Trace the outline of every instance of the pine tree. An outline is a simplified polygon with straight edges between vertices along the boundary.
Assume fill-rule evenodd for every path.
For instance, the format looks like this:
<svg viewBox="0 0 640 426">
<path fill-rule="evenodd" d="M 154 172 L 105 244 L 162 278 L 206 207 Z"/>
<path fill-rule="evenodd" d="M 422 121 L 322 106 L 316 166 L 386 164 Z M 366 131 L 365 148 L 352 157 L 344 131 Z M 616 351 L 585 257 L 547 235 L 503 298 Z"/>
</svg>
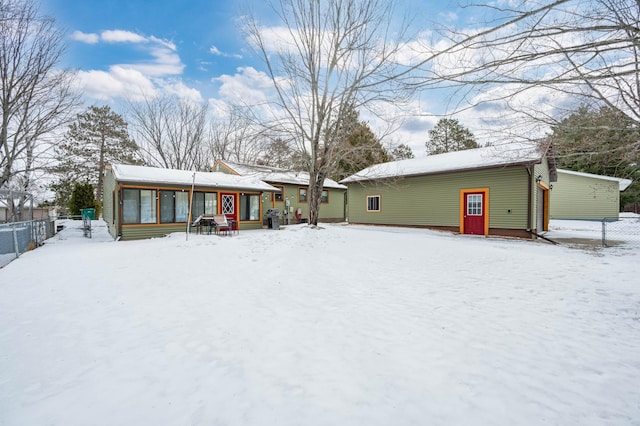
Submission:
<svg viewBox="0 0 640 426">
<path fill-rule="evenodd" d="M 400 144 L 395 146 L 391 152 L 391 156 L 394 160 L 398 160 L 411 159 L 415 157 L 413 152 L 409 145 L 404 144 Z"/>
<path fill-rule="evenodd" d="M 476 148 L 479 147 L 472 132 L 459 123 L 458 119 L 440 119 L 436 124 L 432 130 L 429 130 L 429 139 L 425 144 L 427 149 L 427 153 L 431 155 Z"/>
<path fill-rule="evenodd" d="M 96 208 L 96 200 L 94 194 L 94 187 L 89 183 L 75 183 L 68 205 L 69 209 L 71 215 L 79 215 L 82 209 L 89 208 Z"/>
<path fill-rule="evenodd" d="M 58 180 L 50 186 L 56 193 L 56 203 L 61 206 L 65 206 L 76 183 L 87 181 L 96 188 L 96 199 L 102 201 L 102 175 L 105 165 L 110 163 L 141 164 L 138 145 L 129 137 L 126 121 L 118 114 L 112 111 L 109 106 L 98 107 L 90 106 L 86 112 L 77 115 L 77 120 L 70 125 L 63 141 L 56 147 L 55 152 L 57 163 L 50 171 L 58 176 Z"/>
</svg>

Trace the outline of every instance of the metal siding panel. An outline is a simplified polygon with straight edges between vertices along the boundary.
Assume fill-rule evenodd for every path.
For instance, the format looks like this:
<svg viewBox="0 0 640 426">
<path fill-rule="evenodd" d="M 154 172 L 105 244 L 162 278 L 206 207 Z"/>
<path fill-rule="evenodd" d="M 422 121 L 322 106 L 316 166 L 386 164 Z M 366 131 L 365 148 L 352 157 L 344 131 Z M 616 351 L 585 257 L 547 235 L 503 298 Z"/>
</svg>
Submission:
<svg viewBox="0 0 640 426">
<path fill-rule="evenodd" d="M 551 219 L 571 219 L 600 220 L 604 218 L 617 218 L 619 213 L 619 186 L 618 182 L 568 174 L 558 173 L 558 181 L 554 185 L 551 194 Z"/>
<path fill-rule="evenodd" d="M 349 185 L 349 221 L 356 223 L 429 226 L 459 226 L 460 208 L 460 190 L 470 188 L 489 188 L 489 226 L 493 228 L 526 229 L 528 175 L 524 167 L 507 168 L 472 171 L 406 178 L 385 184 L 373 182 L 363 184 L 355 183 Z M 381 195 L 381 212 L 366 212 L 366 195 Z"/>
</svg>

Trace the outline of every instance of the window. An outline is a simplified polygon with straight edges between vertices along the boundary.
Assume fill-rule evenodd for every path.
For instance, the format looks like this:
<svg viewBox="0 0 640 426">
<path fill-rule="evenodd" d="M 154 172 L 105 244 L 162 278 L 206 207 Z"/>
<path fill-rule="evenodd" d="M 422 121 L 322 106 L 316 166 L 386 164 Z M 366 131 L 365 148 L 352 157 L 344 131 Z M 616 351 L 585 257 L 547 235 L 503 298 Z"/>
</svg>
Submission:
<svg viewBox="0 0 640 426">
<path fill-rule="evenodd" d="M 260 194 L 240 194 L 240 221 L 255 221 L 260 220 Z"/>
<path fill-rule="evenodd" d="M 299 202 L 307 202 L 307 189 L 305 188 L 299 188 Z"/>
<path fill-rule="evenodd" d="M 160 223 L 165 223 L 188 222 L 188 192 L 182 191 L 170 191 L 162 190 L 160 193 Z"/>
<path fill-rule="evenodd" d="M 375 195 L 377 196 L 367 196 L 367 209 L 365 209 L 369 212 L 371 212 L 376 211 L 374 212 L 380 211 L 380 195 Z"/>
<path fill-rule="evenodd" d="M 123 189 L 123 223 L 126 224 L 156 223 L 156 190 L 128 189 Z"/>
<path fill-rule="evenodd" d="M 482 194 L 467 194 L 467 215 L 472 216 L 482 216 Z"/>
<path fill-rule="evenodd" d="M 329 201 L 329 197 L 328 192 L 327 190 L 323 190 L 321 196 L 321 203 L 328 203 Z"/>
<path fill-rule="evenodd" d="M 280 185 L 271 185 L 273 186 L 281 190 L 279 191 L 281 192 L 276 192 L 272 193 L 272 201 L 278 202 L 282 202 L 285 199 L 284 194 L 284 186 Z"/>
<path fill-rule="evenodd" d="M 212 216 L 217 213 L 217 193 L 194 192 L 193 196 L 192 217 L 195 218 L 199 217 L 201 215 Z"/>
</svg>

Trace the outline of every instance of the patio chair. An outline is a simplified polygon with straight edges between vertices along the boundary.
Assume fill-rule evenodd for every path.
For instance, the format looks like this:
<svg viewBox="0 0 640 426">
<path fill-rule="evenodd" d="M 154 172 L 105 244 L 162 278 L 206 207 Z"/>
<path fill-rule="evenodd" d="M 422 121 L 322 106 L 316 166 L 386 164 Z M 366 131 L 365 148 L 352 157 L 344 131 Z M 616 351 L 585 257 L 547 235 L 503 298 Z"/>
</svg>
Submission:
<svg viewBox="0 0 640 426">
<path fill-rule="evenodd" d="M 196 228 L 197 233 L 200 234 L 201 232 L 202 223 L 202 219 L 204 215 L 201 215 L 194 219 L 190 225 L 191 228 Z"/>
<path fill-rule="evenodd" d="M 229 222 L 227 220 L 226 216 L 222 214 L 218 215 L 214 215 L 213 218 L 215 229 L 216 234 L 223 232 L 227 233 L 229 236 L 231 233 L 231 226 Z"/>
</svg>

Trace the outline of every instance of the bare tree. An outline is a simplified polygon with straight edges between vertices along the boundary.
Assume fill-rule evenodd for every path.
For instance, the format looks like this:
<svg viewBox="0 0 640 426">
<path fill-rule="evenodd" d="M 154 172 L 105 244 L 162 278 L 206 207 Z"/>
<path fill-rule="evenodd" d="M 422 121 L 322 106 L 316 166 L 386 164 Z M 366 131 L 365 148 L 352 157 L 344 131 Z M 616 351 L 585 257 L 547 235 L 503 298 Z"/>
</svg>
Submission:
<svg viewBox="0 0 640 426">
<path fill-rule="evenodd" d="M 390 39 L 392 34 L 401 40 L 404 28 L 392 28 L 393 16 L 392 3 L 380 0 L 281 0 L 271 4 L 284 31 L 262 28 L 256 18 L 249 19 L 246 28 L 251 42 L 265 63 L 277 97 L 277 104 L 284 116 L 281 122 L 282 130 L 290 132 L 301 158 L 306 159 L 306 168 L 309 173 L 309 223 L 317 224 L 324 181 L 336 167 L 343 138 L 341 134 L 341 117 L 346 116 L 346 109 L 366 107 L 376 101 L 402 101 L 405 93 L 394 87 L 395 66 L 400 44 Z"/>
<path fill-rule="evenodd" d="M 254 118 L 248 108 L 237 106 L 231 106 L 227 115 L 223 118 L 215 120 L 210 123 L 208 139 L 209 151 L 212 159 L 219 159 L 235 161 L 243 163 L 256 163 L 264 149 L 265 143 L 264 134 L 265 130 L 255 124 Z"/>
<path fill-rule="evenodd" d="M 514 95 L 530 89 L 544 87 L 565 93 L 584 102 L 585 97 L 622 112 L 640 124 L 640 3 L 636 0 L 559 0 L 542 3 L 519 0 L 509 2 L 501 9 L 498 2 L 490 5 L 474 5 L 492 13 L 498 25 L 482 24 L 483 28 L 464 32 L 452 30 L 448 32 L 449 42 L 446 48 L 425 47 L 422 52 L 424 60 L 416 67 L 424 72 L 414 83 L 420 87 L 451 83 L 469 88 L 502 86 L 503 90 L 492 96 L 485 96 L 485 100 L 511 100 Z M 539 117 L 528 109 L 527 114 Z"/>
<path fill-rule="evenodd" d="M 206 150 L 205 138 L 208 106 L 206 103 L 197 105 L 175 97 L 165 96 L 145 100 L 139 103 L 131 103 L 129 120 L 146 163 L 152 166 L 185 170 L 207 170 L 211 165 Z"/>
<path fill-rule="evenodd" d="M 0 133 L 0 188 L 17 179 L 24 190 L 29 189 L 33 172 L 41 168 L 39 159 L 50 147 L 45 138 L 72 119 L 78 96 L 71 91 L 71 73 L 55 69 L 64 50 L 63 35 L 56 27 L 53 19 L 40 15 L 32 0 L 2 0 L 0 4 Z"/>
</svg>

